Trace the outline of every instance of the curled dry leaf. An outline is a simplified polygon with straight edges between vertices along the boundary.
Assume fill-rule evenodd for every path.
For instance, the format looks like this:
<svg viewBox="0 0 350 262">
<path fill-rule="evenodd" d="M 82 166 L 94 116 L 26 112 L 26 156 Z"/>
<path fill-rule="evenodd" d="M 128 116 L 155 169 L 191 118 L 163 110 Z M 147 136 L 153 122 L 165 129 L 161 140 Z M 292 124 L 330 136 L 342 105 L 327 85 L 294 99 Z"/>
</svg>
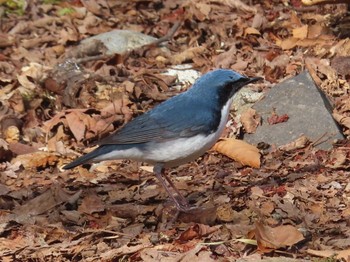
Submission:
<svg viewBox="0 0 350 262">
<path fill-rule="evenodd" d="M 347 153 L 340 149 L 337 149 L 333 151 L 329 157 L 330 160 L 327 162 L 329 162 L 326 166 L 331 168 L 334 169 L 345 167 L 346 167 L 346 162 L 348 158 L 347 155 Z"/>
<path fill-rule="evenodd" d="M 0 112 L 0 126 L 3 136 L 8 143 L 18 142 L 19 141 L 23 123 L 19 118 L 14 115 L 6 115 L 2 117 Z"/>
<path fill-rule="evenodd" d="M 195 57 L 200 55 L 201 54 L 206 52 L 206 47 L 202 46 L 198 46 L 200 47 L 195 47 L 187 49 L 181 53 L 173 56 L 172 58 L 171 56 L 171 63 L 175 65 L 181 64 L 186 61 L 192 60 Z"/>
<path fill-rule="evenodd" d="M 260 222 L 256 222 L 255 228 L 252 233 L 255 235 L 255 239 L 257 240 L 258 246 L 259 251 L 266 253 L 270 252 L 273 250 L 285 247 L 291 246 L 305 239 L 302 234 L 302 233 L 297 230 L 294 226 L 288 225 L 284 225 L 276 227 L 271 227 L 264 225 Z"/>
<path fill-rule="evenodd" d="M 195 224 L 182 233 L 178 239 L 179 242 L 186 242 L 195 238 L 200 238 L 204 236 L 206 236 L 218 230 L 218 227 L 211 227 L 207 225 L 201 224 Z"/>
<path fill-rule="evenodd" d="M 258 31 L 257 29 L 252 27 L 247 27 L 249 28 L 246 28 L 244 32 L 246 34 L 244 35 L 249 35 L 251 34 L 256 35 L 260 35 L 259 29 Z"/>
<path fill-rule="evenodd" d="M 300 149 L 305 147 L 309 144 L 310 140 L 304 135 L 301 136 L 295 140 L 291 142 L 286 144 L 279 147 L 280 150 L 287 151 L 291 151 L 296 149 Z"/>
<path fill-rule="evenodd" d="M 223 139 L 216 143 L 213 148 L 214 150 L 227 156 L 239 162 L 243 165 L 247 165 L 255 168 L 259 168 L 260 166 L 260 155 L 259 151 L 256 147 L 245 142 L 244 141 L 231 138 L 227 139 Z"/>
<path fill-rule="evenodd" d="M 21 69 L 22 73 L 18 76 L 18 80 L 24 90 L 20 88 L 20 91 L 24 91 L 33 90 L 36 86 L 36 84 L 32 82 L 34 81 L 39 81 L 45 78 L 46 78 L 47 73 L 51 68 L 42 65 L 37 63 L 32 62 L 27 66 L 26 66 Z"/>
<path fill-rule="evenodd" d="M 309 5 L 324 4 L 328 4 L 333 2 L 334 3 L 341 3 L 344 1 L 336 0 L 302 0 L 302 3 L 305 5 Z"/>
<path fill-rule="evenodd" d="M 308 34 L 308 25 L 303 25 L 303 26 L 293 29 L 293 36 L 294 38 L 303 39 L 307 38 Z"/>
<path fill-rule="evenodd" d="M 40 151 L 32 153 L 17 156 L 16 158 L 12 159 L 11 163 L 14 164 L 17 162 L 21 163 L 25 169 L 38 168 L 45 168 L 49 166 L 55 166 L 57 163 L 59 159 L 57 155 L 51 153 Z"/>
<path fill-rule="evenodd" d="M 5 140 L 9 143 L 14 143 L 19 141 L 20 136 L 20 132 L 17 126 L 11 126 L 7 128 L 4 133 Z"/>
<path fill-rule="evenodd" d="M 241 121 L 246 132 L 250 134 L 255 132 L 257 128 L 261 121 L 261 117 L 256 113 L 256 110 L 250 108 L 241 114 Z"/>
<path fill-rule="evenodd" d="M 342 250 L 319 250 L 307 249 L 307 253 L 311 255 L 314 255 L 320 257 L 331 257 L 335 256 L 335 259 L 342 259 L 345 261 L 349 261 L 350 257 L 350 249 Z"/>
<path fill-rule="evenodd" d="M 87 195 L 82 201 L 81 205 L 78 207 L 78 211 L 82 213 L 91 214 L 98 212 L 104 211 L 105 207 L 100 197 L 95 193 L 90 193 L 92 194 Z"/>
<path fill-rule="evenodd" d="M 240 11 L 251 13 L 256 13 L 257 11 L 258 10 L 254 7 L 248 5 L 243 2 L 244 1 L 238 0 L 216 0 L 211 2 L 224 3 L 222 4 L 227 5 L 233 8 L 235 8 Z"/>
<path fill-rule="evenodd" d="M 278 123 L 287 122 L 289 118 L 290 117 L 286 114 L 281 115 L 277 115 L 274 111 L 271 116 L 267 118 L 268 123 L 271 125 L 278 124 Z"/>
<path fill-rule="evenodd" d="M 332 114 L 335 120 L 340 124 L 350 129 L 350 117 L 345 116 L 337 113 L 334 113 Z"/>
<path fill-rule="evenodd" d="M 87 125 L 89 125 L 92 119 L 90 116 L 79 111 L 73 111 L 65 115 L 65 117 L 67 121 L 69 127 L 77 141 L 81 141 L 85 136 L 86 129 Z"/>
</svg>

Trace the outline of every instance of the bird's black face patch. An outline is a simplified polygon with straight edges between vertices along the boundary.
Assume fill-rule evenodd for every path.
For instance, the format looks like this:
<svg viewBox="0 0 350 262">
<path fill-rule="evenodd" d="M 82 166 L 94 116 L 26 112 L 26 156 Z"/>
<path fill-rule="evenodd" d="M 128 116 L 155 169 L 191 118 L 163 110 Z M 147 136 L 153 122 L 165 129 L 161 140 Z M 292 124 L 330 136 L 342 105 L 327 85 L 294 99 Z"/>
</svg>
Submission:
<svg viewBox="0 0 350 262">
<path fill-rule="evenodd" d="M 225 84 L 222 88 L 219 89 L 218 94 L 218 100 L 219 106 L 222 106 L 226 104 L 227 102 L 235 92 L 233 92 L 235 88 L 233 86 L 234 84 L 230 82 L 230 83 Z"/>
<path fill-rule="evenodd" d="M 219 102 L 220 106 L 221 106 L 225 105 L 230 98 L 234 95 L 235 95 L 237 91 L 238 91 L 244 86 L 252 82 L 254 82 L 259 78 L 242 78 L 238 80 L 237 80 L 227 83 L 220 88 L 218 94 L 219 98 Z"/>
</svg>

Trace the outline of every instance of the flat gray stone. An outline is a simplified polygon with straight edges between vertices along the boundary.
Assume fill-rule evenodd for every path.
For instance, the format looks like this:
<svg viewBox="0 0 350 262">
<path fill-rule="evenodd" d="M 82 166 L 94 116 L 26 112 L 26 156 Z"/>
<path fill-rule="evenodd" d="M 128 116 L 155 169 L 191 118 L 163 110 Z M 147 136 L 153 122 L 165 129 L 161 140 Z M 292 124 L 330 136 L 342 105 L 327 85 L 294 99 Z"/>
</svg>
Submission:
<svg viewBox="0 0 350 262">
<path fill-rule="evenodd" d="M 107 32 L 103 33 L 87 38 L 81 41 L 81 45 L 88 45 L 91 41 L 98 40 L 102 42 L 107 49 L 106 54 L 121 54 L 126 52 L 154 42 L 157 38 L 150 36 L 137 32 L 129 30 L 114 30 Z"/>
<path fill-rule="evenodd" d="M 320 89 L 316 86 L 308 72 L 304 71 L 299 75 L 278 84 L 269 91 L 265 97 L 254 105 L 253 107 L 262 118 L 262 124 L 259 126 L 254 134 L 245 134 L 244 138 L 248 143 L 256 144 L 260 142 L 264 142 L 271 145 L 282 146 L 296 139 L 302 135 L 304 135 L 312 141 L 329 139 L 323 143 L 316 146 L 317 148 L 326 150 L 332 148 L 332 144 L 335 140 L 344 138 L 338 126 L 332 116 L 332 106 Z M 267 122 L 267 118 L 271 116 L 274 108 L 277 115 L 287 114 L 289 117 L 288 121 L 272 125 Z"/>
</svg>

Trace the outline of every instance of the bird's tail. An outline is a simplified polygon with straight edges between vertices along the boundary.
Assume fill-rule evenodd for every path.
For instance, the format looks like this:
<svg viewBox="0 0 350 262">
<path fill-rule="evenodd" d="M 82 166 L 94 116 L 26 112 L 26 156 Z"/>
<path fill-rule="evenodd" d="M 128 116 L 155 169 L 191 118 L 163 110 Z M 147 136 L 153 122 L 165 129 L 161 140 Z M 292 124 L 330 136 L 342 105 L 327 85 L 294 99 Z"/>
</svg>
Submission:
<svg viewBox="0 0 350 262">
<path fill-rule="evenodd" d="M 70 169 L 83 164 L 89 162 L 102 154 L 106 153 L 106 149 L 104 146 L 100 146 L 91 152 L 78 158 L 72 162 L 64 166 L 63 169 Z"/>
</svg>

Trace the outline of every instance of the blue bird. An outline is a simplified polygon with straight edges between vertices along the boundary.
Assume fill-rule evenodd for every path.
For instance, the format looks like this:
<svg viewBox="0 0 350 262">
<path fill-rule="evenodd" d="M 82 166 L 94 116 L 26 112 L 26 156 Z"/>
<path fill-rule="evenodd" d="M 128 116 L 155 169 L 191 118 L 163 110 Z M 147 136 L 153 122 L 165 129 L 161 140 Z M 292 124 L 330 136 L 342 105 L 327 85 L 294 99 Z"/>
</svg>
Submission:
<svg viewBox="0 0 350 262">
<path fill-rule="evenodd" d="M 168 176 L 164 173 L 164 169 L 181 165 L 196 159 L 213 146 L 220 137 L 228 119 L 232 99 L 239 89 L 248 84 L 263 79 L 259 77 L 248 78 L 232 70 L 217 69 L 200 77 L 189 90 L 173 97 L 155 107 L 151 110 L 137 117 L 116 132 L 98 142 L 98 148 L 63 167 L 65 169 L 70 169 L 82 164 L 89 162 L 120 159 L 128 159 L 145 162 L 154 165 L 153 171 L 175 204 L 179 211 L 186 211 L 190 209 L 188 202 L 176 188 Z"/>
</svg>

